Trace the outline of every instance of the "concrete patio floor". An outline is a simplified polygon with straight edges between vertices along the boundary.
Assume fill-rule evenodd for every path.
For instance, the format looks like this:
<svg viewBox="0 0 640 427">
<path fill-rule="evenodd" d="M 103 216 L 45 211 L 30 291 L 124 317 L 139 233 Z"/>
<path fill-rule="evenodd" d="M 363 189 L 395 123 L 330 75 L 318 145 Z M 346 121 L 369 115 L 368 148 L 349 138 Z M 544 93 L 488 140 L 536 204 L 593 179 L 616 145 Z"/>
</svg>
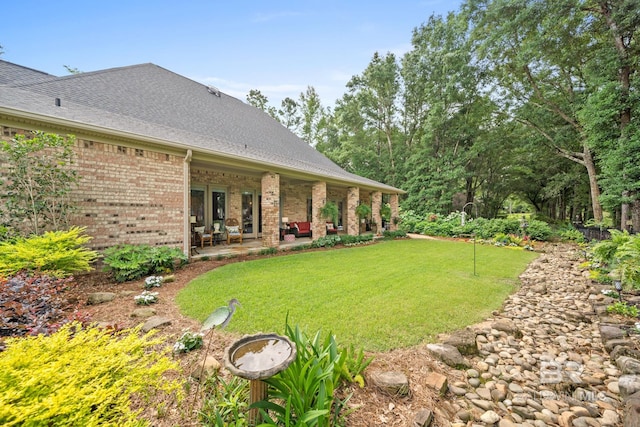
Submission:
<svg viewBox="0 0 640 427">
<path fill-rule="evenodd" d="M 265 248 L 262 244 L 262 239 L 244 239 L 242 243 L 232 243 L 228 245 L 224 242 L 216 243 L 214 247 L 205 244 L 204 248 L 197 246 L 191 254 L 192 259 L 197 259 L 205 257 L 214 258 L 219 256 L 224 257 L 246 255 L 252 253 L 258 253 Z M 288 250 L 296 246 L 309 245 L 313 239 L 306 237 L 300 237 L 291 242 L 280 241 L 280 245 L 279 250 Z"/>
</svg>

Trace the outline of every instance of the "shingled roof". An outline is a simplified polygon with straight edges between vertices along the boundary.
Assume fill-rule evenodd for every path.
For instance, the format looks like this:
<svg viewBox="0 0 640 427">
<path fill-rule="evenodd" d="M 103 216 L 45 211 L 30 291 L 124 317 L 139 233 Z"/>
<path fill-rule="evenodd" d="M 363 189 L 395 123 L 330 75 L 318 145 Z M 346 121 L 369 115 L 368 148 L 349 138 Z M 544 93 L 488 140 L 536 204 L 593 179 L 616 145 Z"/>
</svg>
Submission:
<svg viewBox="0 0 640 427">
<path fill-rule="evenodd" d="M 108 131 L 117 131 L 150 138 L 175 146 L 215 154 L 241 157 L 247 161 L 265 164 L 353 184 L 394 192 L 404 192 L 393 187 L 346 172 L 264 112 L 222 92 L 150 63 L 57 77 L 0 60 L 0 109 L 7 108 L 15 111 L 70 121 Z M 55 98 L 60 99 L 60 106 L 55 105 Z"/>
</svg>

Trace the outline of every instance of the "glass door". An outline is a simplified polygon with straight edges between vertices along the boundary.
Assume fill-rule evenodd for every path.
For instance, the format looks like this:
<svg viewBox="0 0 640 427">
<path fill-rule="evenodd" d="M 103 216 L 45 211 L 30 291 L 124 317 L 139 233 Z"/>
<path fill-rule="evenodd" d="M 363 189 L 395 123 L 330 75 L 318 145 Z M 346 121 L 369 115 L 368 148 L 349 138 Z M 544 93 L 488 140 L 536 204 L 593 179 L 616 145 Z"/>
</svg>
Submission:
<svg viewBox="0 0 640 427">
<path fill-rule="evenodd" d="M 254 227 L 254 193 L 250 191 L 242 191 L 242 224 L 243 232 L 244 236 L 249 237 L 256 237 Z"/>
</svg>

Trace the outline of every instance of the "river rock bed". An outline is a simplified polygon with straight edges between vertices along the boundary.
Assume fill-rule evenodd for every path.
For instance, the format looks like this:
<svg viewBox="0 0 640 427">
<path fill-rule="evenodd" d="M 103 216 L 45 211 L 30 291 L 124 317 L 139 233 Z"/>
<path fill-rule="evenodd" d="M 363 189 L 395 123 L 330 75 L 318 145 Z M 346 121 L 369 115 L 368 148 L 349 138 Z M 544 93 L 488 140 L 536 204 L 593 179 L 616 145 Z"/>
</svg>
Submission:
<svg viewBox="0 0 640 427">
<path fill-rule="evenodd" d="M 464 363 L 455 367 L 465 371 L 464 379 L 449 384 L 448 393 L 453 396 L 456 419 L 452 421 L 451 426 L 543 427 L 548 426 L 577 427 L 640 426 L 640 367 L 637 337 L 632 319 L 608 316 L 605 308 L 615 301 L 600 292 L 607 287 L 594 283 L 580 265 L 584 258 L 578 248 L 568 245 L 552 245 L 520 275 L 522 287 L 506 300 L 502 310 L 491 319 L 445 338 L 432 351 L 433 355 L 446 362 L 440 355 L 442 348 L 460 354 Z"/>
</svg>

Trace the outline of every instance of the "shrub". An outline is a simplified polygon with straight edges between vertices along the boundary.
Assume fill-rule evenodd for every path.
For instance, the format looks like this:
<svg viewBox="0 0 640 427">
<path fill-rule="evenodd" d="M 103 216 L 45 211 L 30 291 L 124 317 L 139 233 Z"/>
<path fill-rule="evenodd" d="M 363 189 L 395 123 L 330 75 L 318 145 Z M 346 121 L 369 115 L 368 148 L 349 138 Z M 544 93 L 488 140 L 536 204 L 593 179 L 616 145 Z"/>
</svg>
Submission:
<svg viewBox="0 0 640 427">
<path fill-rule="evenodd" d="M 104 253 L 105 255 L 104 262 L 106 266 L 105 270 L 110 272 L 117 282 L 124 282 L 138 279 L 146 275 L 152 274 L 165 273 L 174 270 L 177 264 L 182 265 L 187 262 L 187 258 L 181 250 L 177 248 L 172 248 L 164 246 L 160 247 L 152 247 L 148 245 L 132 245 L 127 244 L 110 247 Z"/>
<path fill-rule="evenodd" d="M 12 241 L 6 241 L 0 242 L 0 276 L 12 276 L 21 271 L 57 277 L 66 277 L 75 272 L 91 270 L 90 264 L 99 256 L 96 252 L 82 246 L 92 238 L 83 234 L 85 227 L 73 227 L 67 231 L 58 231 L 46 232 L 41 235 L 35 235 L 28 238 L 19 237 Z"/>
<path fill-rule="evenodd" d="M 0 279 L 0 336 L 22 336 L 28 334 L 48 334 L 58 329 L 61 324 L 65 322 L 65 314 L 63 310 L 67 307 L 66 299 L 63 295 L 63 291 L 71 285 L 71 278 L 53 278 L 42 276 L 36 276 L 32 277 L 22 273 L 10 279 Z"/>
<path fill-rule="evenodd" d="M 628 305 L 624 302 L 619 301 L 607 307 L 607 313 L 613 313 L 628 317 L 632 317 L 634 318 L 638 316 L 638 308 L 633 305 Z"/>
<path fill-rule="evenodd" d="M 383 234 L 384 238 L 387 239 L 403 238 L 407 237 L 407 233 L 403 230 L 392 231 L 386 230 Z"/>
<path fill-rule="evenodd" d="M 340 236 L 336 235 L 327 235 L 327 236 L 319 238 L 315 240 L 311 243 L 312 248 L 327 247 L 333 247 L 337 244 L 342 242 Z"/>
<path fill-rule="evenodd" d="M 535 220 L 531 220 L 527 228 L 526 229 L 526 233 L 529 238 L 533 240 L 543 241 L 547 241 L 551 236 L 553 232 L 550 226 L 546 222 Z"/>
<path fill-rule="evenodd" d="M 583 233 L 573 228 L 569 228 L 560 231 L 559 236 L 562 241 L 571 241 L 579 243 L 584 243 L 585 239 Z"/>
<path fill-rule="evenodd" d="M 186 353 L 199 348 L 203 346 L 203 334 L 198 332 L 193 332 L 186 330 L 176 342 L 173 347 L 173 351 L 177 353 Z"/>
<path fill-rule="evenodd" d="M 164 280 L 163 276 L 150 276 L 145 279 L 144 287 L 147 291 L 155 287 L 160 287 L 164 281 Z"/>
<path fill-rule="evenodd" d="M 216 375 L 210 378 L 205 385 L 205 397 L 201 414 L 201 419 L 204 426 L 247 426 L 246 416 L 250 394 L 249 381 L 239 377 L 233 376 L 229 381 L 225 381 L 222 377 Z"/>
<path fill-rule="evenodd" d="M 346 246 L 354 245 L 362 243 L 366 243 L 373 240 L 373 234 L 365 234 L 361 235 L 346 235 L 340 236 L 340 242 Z"/>
<path fill-rule="evenodd" d="M 336 392 L 341 385 L 354 382 L 362 383 L 362 372 L 372 360 L 364 358 L 363 352 L 356 353 L 352 350 L 347 350 L 338 346 L 334 335 L 329 334 L 323 340 L 319 331 L 311 340 L 297 326 L 293 328 L 287 323 L 286 334 L 296 346 L 297 356 L 288 368 L 265 381 L 269 386 L 269 395 L 282 405 L 267 401 L 257 402 L 254 406 L 269 411 L 275 419 L 271 418 L 265 411 L 261 411 L 266 425 L 308 425 L 325 426 L 340 425 L 341 410 L 345 408 L 350 396 L 340 401 Z"/>
<path fill-rule="evenodd" d="M 139 295 L 134 296 L 134 300 L 137 305 L 149 305 L 157 302 L 159 293 L 157 292 L 153 292 L 146 290 Z"/>
<path fill-rule="evenodd" d="M 0 424 L 9 426 L 30 425 L 83 426 L 100 425 L 145 426 L 148 422 L 138 419 L 141 410 L 133 411 L 131 407 L 132 397 L 148 397 L 163 393 L 180 393 L 180 384 L 162 378 L 166 372 L 177 368 L 177 363 L 167 357 L 168 348 L 160 350 L 161 339 L 153 338 L 153 332 L 140 336 L 140 327 L 112 334 L 97 328 L 82 329 L 78 323 L 66 325 L 53 335 L 7 339 L 7 349 L 0 354 L 0 416 Z"/>
</svg>

